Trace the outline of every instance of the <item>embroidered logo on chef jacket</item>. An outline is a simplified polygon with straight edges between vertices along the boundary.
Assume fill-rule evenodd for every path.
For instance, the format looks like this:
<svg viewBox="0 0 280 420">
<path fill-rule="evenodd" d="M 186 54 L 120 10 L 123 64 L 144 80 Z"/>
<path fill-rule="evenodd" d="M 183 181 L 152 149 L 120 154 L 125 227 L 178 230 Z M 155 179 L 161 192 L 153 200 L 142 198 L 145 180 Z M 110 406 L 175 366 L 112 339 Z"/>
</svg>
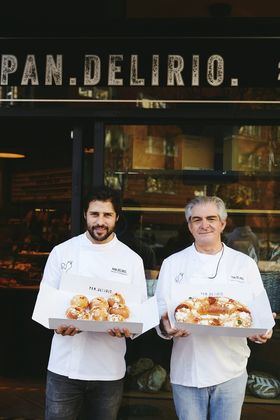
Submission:
<svg viewBox="0 0 280 420">
<path fill-rule="evenodd" d="M 230 281 L 241 283 L 244 283 L 245 281 L 245 279 L 241 276 L 235 275 L 237 276 L 231 275 L 230 277 Z"/>
<path fill-rule="evenodd" d="M 128 275 L 126 270 L 121 268 L 112 267 L 111 272 L 113 273 L 127 276 Z"/>
<path fill-rule="evenodd" d="M 72 267 L 73 261 L 68 261 L 64 263 L 63 261 L 61 264 L 61 269 L 64 271 L 68 272 Z"/>
<path fill-rule="evenodd" d="M 185 273 L 179 273 L 175 278 L 175 282 L 180 284 L 183 280 L 184 274 Z"/>
</svg>

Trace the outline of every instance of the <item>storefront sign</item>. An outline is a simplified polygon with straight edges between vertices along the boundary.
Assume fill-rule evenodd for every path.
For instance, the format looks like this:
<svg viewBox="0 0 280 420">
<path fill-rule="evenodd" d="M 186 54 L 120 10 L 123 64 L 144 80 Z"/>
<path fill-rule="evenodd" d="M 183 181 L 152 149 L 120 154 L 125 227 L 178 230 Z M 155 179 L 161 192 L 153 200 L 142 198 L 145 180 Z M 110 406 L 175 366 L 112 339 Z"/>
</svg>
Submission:
<svg viewBox="0 0 280 420">
<path fill-rule="evenodd" d="M 131 88 L 131 95 L 126 91 L 126 98 L 139 99 L 139 93 L 149 89 L 149 94 L 153 96 L 157 89 L 165 88 L 165 97 L 172 98 L 172 93 L 168 92 L 168 88 L 190 88 L 194 89 L 207 88 L 213 89 L 230 88 L 236 90 L 244 88 L 276 88 L 280 86 L 280 56 L 278 52 L 280 43 L 279 39 L 237 38 L 216 38 L 132 39 L 96 39 L 3 39 L 0 43 L 0 87 L 15 86 L 22 88 L 21 98 L 30 97 L 30 88 L 34 97 L 47 98 L 55 96 L 64 97 L 63 89 L 80 88 L 107 88 L 114 89 L 116 98 L 123 88 Z M 68 98 L 76 95 L 67 93 Z"/>
</svg>

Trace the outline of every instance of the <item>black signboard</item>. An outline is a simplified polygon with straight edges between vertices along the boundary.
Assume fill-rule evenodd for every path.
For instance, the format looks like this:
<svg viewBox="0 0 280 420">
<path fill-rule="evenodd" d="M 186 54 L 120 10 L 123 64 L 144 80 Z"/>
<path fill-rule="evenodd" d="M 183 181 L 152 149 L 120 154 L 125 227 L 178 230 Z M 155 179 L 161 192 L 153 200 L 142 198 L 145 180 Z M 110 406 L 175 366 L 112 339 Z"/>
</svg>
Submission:
<svg viewBox="0 0 280 420">
<path fill-rule="evenodd" d="M 150 93 L 159 88 L 164 88 L 166 97 L 172 97 L 171 88 L 181 89 L 186 88 L 197 89 L 206 88 L 213 89 L 230 88 L 236 90 L 246 88 L 267 88 L 271 89 L 280 87 L 280 55 L 278 51 L 280 40 L 276 38 L 157 38 L 147 39 L 143 38 L 133 38 L 51 39 L 1 39 L 0 44 L 1 65 L 0 72 L 0 86 L 16 86 L 25 88 L 20 97 L 29 97 L 31 87 L 33 97 L 40 88 L 40 98 L 48 97 L 50 90 L 54 89 L 59 98 L 61 88 L 113 88 L 115 92 L 122 88 L 133 88 L 132 100 L 138 97 L 138 93 L 148 88 Z"/>
</svg>

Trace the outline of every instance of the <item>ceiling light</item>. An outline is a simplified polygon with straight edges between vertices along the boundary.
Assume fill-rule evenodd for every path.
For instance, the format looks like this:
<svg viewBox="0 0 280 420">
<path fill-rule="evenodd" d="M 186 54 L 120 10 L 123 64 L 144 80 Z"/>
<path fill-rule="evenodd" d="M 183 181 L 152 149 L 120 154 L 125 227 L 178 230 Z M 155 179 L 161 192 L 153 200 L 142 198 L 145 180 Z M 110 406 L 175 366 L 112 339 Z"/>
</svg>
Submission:
<svg viewBox="0 0 280 420">
<path fill-rule="evenodd" d="M 0 158 L 5 158 L 14 159 L 23 158 L 27 157 L 25 155 L 21 153 L 11 152 L 5 152 L 0 151 Z"/>
</svg>

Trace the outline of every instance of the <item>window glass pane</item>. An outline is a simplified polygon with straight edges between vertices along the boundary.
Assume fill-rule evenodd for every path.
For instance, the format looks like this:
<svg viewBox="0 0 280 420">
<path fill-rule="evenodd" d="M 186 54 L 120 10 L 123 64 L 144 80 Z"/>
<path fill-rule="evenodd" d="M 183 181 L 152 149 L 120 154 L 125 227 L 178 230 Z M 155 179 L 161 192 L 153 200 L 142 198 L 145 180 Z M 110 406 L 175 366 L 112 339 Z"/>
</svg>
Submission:
<svg viewBox="0 0 280 420">
<path fill-rule="evenodd" d="M 128 220 L 134 215 L 132 234 L 128 234 L 127 221 L 119 226 L 119 237 L 133 246 L 132 236 L 136 237 L 138 244 L 134 249 L 140 253 L 139 242 L 150 248 L 155 256 L 155 264 L 150 260 L 144 264 L 147 269 L 159 268 L 163 259 L 170 254 L 183 248 L 192 242 L 184 217 L 184 205 L 195 196 L 208 195 L 218 195 L 225 201 L 228 212 L 228 220 L 223 239 L 228 245 L 252 256 L 258 263 L 263 272 L 278 270 L 280 261 L 280 203 L 279 186 L 280 164 L 280 127 L 275 125 L 242 125 L 204 124 L 199 122 L 195 124 L 169 125 L 107 125 L 105 131 L 105 180 L 107 184 L 123 191 L 125 216 Z"/>
<path fill-rule="evenodd" d="M 72 157 L 72 147 L 69 128 L 62 122 L 37 121 L 33 120 L 6 122 L 1 125 L 1 144 L 0 151 L 18 152 L 23 154 L 24 158 L 7 158 L 0 154 L 0 284 L 29 285 L 39 284 L 48 254 L 54 246 L 70 237 L 70 218 L 72 177 L 71 173 Z"/>
</svg>

